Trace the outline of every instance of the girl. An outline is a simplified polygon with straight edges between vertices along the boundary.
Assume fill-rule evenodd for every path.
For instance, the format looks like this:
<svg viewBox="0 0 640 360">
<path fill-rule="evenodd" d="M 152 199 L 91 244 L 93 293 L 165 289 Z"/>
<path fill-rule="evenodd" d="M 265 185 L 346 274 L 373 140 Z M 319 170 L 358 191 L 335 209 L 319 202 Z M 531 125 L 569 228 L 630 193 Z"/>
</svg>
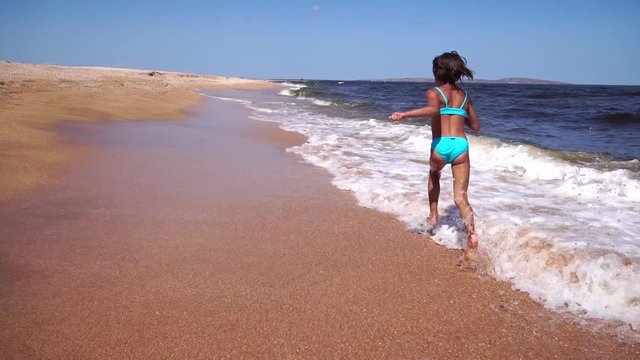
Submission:
<svg viewBox="0 0 640 360">
<path fill-rule="evenodd" d="M 389 117 L 393 121 L 398 121 L 411 117 L 432 117 L 432 141 L 430 155 L 430 166 L 428 188 L 430 211 L 428 222 L 434 228 L 438 221 L 438 202 L 440 190 L 440 174 L 443 167 L 447 164 L 451 164 L 454 181 L 454 201 L 459 210 L 467 232 L 467 247 L 465 254 L 471 257 L 478 245 L 478 240 L 475 232 L 473 211 L 468 201 L 467 194 L 470 170 L 469 148 L 464 129 L 465 124 L 474 131 L 480 130 L 480 123 L 471 98 L 457 83 L 463 76 L 473 80 L 473 73 L 466 65 L 466 60 L 455 51 L 444 53 L 433 59 L 433 73 L 437 86 L 426 91 L 427 106 L 406 112 L 395 112 Z"/>
</svg>

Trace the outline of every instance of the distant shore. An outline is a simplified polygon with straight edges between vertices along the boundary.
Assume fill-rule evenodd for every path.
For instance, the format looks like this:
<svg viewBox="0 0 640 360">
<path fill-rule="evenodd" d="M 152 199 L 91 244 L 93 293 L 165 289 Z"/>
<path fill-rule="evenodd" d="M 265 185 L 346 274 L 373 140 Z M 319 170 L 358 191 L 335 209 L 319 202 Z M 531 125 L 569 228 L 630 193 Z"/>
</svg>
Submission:
<svg viewBox="0 0 640 360">
<path fill-rule="evenodd" d="M 553 85 L 569 85 L 572 83 L 529 78 L 519 77 L 513 77 L 511 78 L 506 78 L 493 80 L 487 79 L 476 79 L 466 81 L 469 83 L 483 83 L 506 84 L 530 84 Z M 373 80 L 376 81 L 403 82 L 435 82 L 434 78 L 391 78 L 387 79 Z"/>
<path fill-rule="evenodd" d="M 528 78 L 514 77 L 512 78 L 506 78 L 494 80 L 486 79 L 477 79 L 465 81 L 469 83 L 481 83 L 504 84 L 529 84 L 552 85 L 572 85 L 572 83 L 547 80 Z M 362 81 L 385 82 L 418 82 L 433 83 L 436 81 L 432 78 L 414 77 L 409 77 L 405 78 L 395 78 L 373 79 L 344 80 L 338 79 L 323 79 L 326 81 Z M 295 81 L 316 80 L 318 79 L 269 79 L 275 81 Z"/>
<path fill-rule="evenodd" d="M 198 102 L 201 97 L 193 91 L 199 89 L 252 88 L 273 86 L 265 81 L 149 70 L 141 70 L 95 67 L 70 67 L 47 65 L 37 65 L 0 61 L 0 148 L 2 152 L 0 158 L 0 201 L 19 197 L 49 182 L 52 175 L 60 171 L 71 158 L 78 155 L 78 150 L 69 144 L 60 143 L 54 129 L 57 124 L 63 121 L 140 120 L 184 118 L 188 110 Z"/>
</svg>

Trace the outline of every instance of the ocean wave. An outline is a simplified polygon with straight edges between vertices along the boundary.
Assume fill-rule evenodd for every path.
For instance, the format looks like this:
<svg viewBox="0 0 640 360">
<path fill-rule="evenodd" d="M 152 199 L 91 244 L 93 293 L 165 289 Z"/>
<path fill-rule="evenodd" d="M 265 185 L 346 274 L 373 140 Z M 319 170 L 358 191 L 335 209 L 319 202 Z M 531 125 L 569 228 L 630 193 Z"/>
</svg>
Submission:
<svg viewBox="0 0 640 360">
<path fill-rule="evenodd" d="M 320 106 L 327 106 L 336 105 L 333 102 L 319 99 L 309 98 L 302 98 L 305 99 L 309 100 L 313 103 Z"/>
<path fill-rule="evenodd" d="M 280 95 L 292 96 L 304 100 L 309 101 L 314 104 L 320 106 L 327 106 L 336 105 L 335 103 L 330 101 L 307 96 L 307 86 L 303 84 L 297 84 L 283 83 L 283 85 L 287 84 L 288 88 L 280 92 Z"/>
<path fill-rule="evenodd" d="M 295 97 L 300 96 L 300 94 L 305 90 L 302 90 L 308 86 L 304 84 L 297 84 L 284 82 L 279 84 L 280 85 L 286 87 L 286 88 L 282 90 L 277 94 L 282 95 Z"/>
<path fill-rule="evenodd" d="M 277 84 L 288 87 L 296 88 L 305 87 L 308 85 L 296 83 L 282 82 Z"/>
</svg>

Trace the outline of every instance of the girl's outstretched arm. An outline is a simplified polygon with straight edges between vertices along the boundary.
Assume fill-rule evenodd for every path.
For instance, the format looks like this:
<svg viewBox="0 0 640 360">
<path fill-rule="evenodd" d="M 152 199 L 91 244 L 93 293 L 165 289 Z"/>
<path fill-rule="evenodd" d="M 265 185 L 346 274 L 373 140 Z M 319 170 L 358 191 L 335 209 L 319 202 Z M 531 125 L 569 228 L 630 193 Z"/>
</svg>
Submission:
<svg viewBox="0 0 640 360">
<path fill-rule="evenodd" d="M 430 89 L 426 91 L 427 106 L 405 112 L 395 112 L 388 118 L 393 121 L 399 121 L 411 117 L 431 117 L 439 114 L 439 98 L 435 89 Z"/>
<path fill-rule="evenodd" d="M 479 131 L 480 129 L 480 122 L 476 111 L 471 98 L 469 98 L 468 116 L 470 116 L 466 119 L 465 120 L 465 124 L 470 128 L 475 131 Z"/>
</svg>

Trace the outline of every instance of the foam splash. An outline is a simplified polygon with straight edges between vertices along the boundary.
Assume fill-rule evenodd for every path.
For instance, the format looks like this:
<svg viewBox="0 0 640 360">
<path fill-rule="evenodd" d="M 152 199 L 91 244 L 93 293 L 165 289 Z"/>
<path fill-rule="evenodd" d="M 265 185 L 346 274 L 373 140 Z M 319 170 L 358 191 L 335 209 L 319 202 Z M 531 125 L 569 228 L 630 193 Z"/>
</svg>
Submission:
<svg viewBox="0 0 640 360">
<path fill-rule="evenodd" d="M 307 87 L 306 85 L 302 84 L 293 84 L 284 82 L 286 83 L 280 83 L 281 86 L 286 86 L 286 88 L 282 90 L 278 93 L 279 95 L 290 96 L 294 96 L 302 100 L 307 100 L 318 106 L 326 106 L 337 105 L 330 101 L 314 98 L 299 95 L 301 90 Z"/>
<path fill-rule="evenodd" d="M 296 96 L 296 93 L 307 86 L 303 84 L 296 84 L 284 82 L 277 85 L 284 87 L 281 91 L 278 92 L 279 95 L 290 96 Z"/>
</svg>

